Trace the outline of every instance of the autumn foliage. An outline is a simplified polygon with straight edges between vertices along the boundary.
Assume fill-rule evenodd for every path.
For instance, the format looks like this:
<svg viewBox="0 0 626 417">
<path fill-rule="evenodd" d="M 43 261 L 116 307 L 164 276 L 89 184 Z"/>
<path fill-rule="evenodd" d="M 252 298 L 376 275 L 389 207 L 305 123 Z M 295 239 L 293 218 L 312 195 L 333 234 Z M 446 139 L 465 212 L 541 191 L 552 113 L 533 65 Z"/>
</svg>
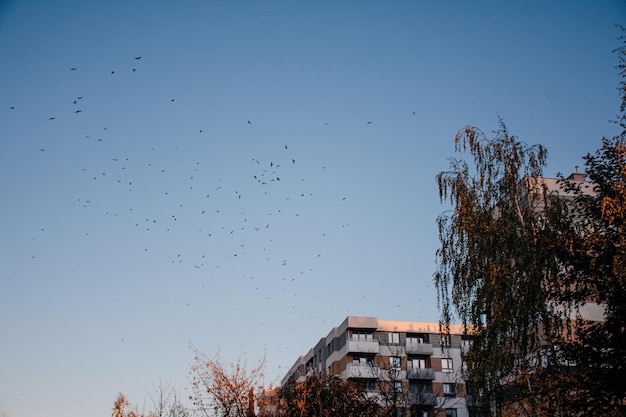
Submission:
<svg viewBox="0 0 626 417">
<path fill-rule="evenodd" d="M 236 362 L 225 366 L 217 357 L 212 358 L 195 349 L 194 363 L 191 368 L 191 390 L 190 399 L 195 407 L 203 416 L 240 417 L 249 417 L 255 415 L 255 399 L 263 393 L 262 381 L 264 360 L 249 369 L 246 363 L 240 359 Z"/>
</svg>

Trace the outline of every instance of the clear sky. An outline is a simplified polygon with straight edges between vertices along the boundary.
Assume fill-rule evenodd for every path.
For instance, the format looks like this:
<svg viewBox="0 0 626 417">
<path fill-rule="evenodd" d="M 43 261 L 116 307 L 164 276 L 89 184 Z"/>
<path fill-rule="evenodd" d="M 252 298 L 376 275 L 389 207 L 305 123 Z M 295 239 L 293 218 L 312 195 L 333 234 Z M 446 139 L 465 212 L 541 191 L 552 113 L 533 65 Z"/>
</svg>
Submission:
<svg viewBox="0 0 626 417">
<path fill-rule="evenodd" d="M 619 104 L 615 23 L 626 24 L 626 4 L 622 1 L 282 1 L 4 1 L 0 6 L 0 413 L 10 417 L 69 416 L 108 416 L 117 392 L 122 391 L 138 404 L 161 378 L 184 390 L 192 357 L 190 344 L 227 362 L 243 355 L 252 363 L 266 353 L 267 383 L 278 381 L 295 360 L 348 315 L 376 316 L 386 320 L 437 321 L 439 317 L 432 279 L 438 242 L 435 219 L 446 207 L 439 203 L 434 175 L 446 169 L 456 131 L 468 124 L 493 132 L 500 115 L 514 135 L 527 142 L 544 144 L 550 153 L 546 175 L 568 174 L 617 129 L 608 121 L 616 116 Z"/>
</svg>

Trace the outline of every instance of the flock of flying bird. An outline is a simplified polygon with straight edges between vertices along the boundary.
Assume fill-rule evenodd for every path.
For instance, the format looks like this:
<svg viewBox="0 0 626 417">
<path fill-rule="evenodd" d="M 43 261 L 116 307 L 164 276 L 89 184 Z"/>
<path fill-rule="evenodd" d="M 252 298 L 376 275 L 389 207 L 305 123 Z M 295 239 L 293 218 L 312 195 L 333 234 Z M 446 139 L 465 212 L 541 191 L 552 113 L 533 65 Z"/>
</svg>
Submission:
<svg viewBox="0 0 626 417">
<path fill-rule="evenodd" d="M 240 287 L 270 302 L 280 297 L 282 306 L 297 314 L 298 299 L 316 297 L 319 279 L 313 271 L 325 265 L 327 243 L 350 228 L 344 202 L 348 197 L 334 186 L 332 178 L 333 167 L 303 151 L 298 141 L 272 141 L 261 153 L 242 147 L 234 157 L 230 145 L 228 161 L 221 160 L 220 144 L 208 150 L 206 143 L 217 141 L 206 128 L 196 127 L 194 137 L 187 131 L 178 137 L 163 137 L 155 142 L 121 130 L 109 114 L 96 114 L 88 126 L 73 127 L 74 120 L 93 115 L 96 110 L 87 104 L 95 100 L 89 92 L 77 89 L 67 102 L 48 118 L 52 130 L 61 122 L 89 149 L 90 157 L 85 163 L 78 162 L 75 175 L 83 186 L 73 197 L 74 205 L 93 222 L 94 230 L 84 230 L 85 239 L 98 240 L 100 223 L 110 224 L 133 237 L 128 241 L 139 242 L 134 256 L 141 262 L 159 263 L 182 269 L 184 276 L 191 276 L 199 291 L 213 288 L 216 280 L 238 280 Z M 147 61 L 136 55 L 126 68 L 98 74 L 114 84 L 122 77 L 140 77 Z M 241 117 L 241 127 L 252 137 L 256 136 L 254 120 Z M 44 157 L 54 154 L 54 141 L 38 147 Z M 169 109 L 171 103 L 184 105 L 185 101 L 165 96 L 159 104 Z M 118 302 L 122 298 L 115 285 L 108 284 L 112 299 Z M 226 313 L 247 310 L 244 304 L 228 306 Z M 93 130 L 93 119 L 108 120 Z M 81 67 L 69 67 L 71 75 L 80 73 Z M 183 306 L 192 307 L 192 303 L 183 300 Z M 371 126 L 373 121 L 364 121 L 364 125 Z M 14 105 L 9 111 L 20 111 Z M 118 94 L 126 94 L 121 87 Z"/>
<path fill-rule="evenodd" d="M 146 234 L 141 252 L 148 253 L 154 251 L 162 254 L 164 246 L 169 248 L 168 263 L 186 265 L 198 270 L 210 267 L 214 271 L 246 258 L 251 264 L 242 261 L 232 269 L 242 271 L 241 265 L 251 265 L 243 268 L 246 280 L 252 281 L 256 290 L 262 289 L 262 284 L 254 272 L 259 269 L 257 262 L 265 262 L 271 268 L 281 268 L 280 273 L 271 272 L 283 282 L 282 290 L 288 290 L 287 285 L 313 270 L 313 265 L 322 255 L 322 249 L 291 263 L 281 251 L 281 247 L 293 249 L 293 242 L 277 242 L 271 229 L 298 229 L 297 221 L 311 222 L 312 202 L 319 190 L 309 186 L 304 176 L 311 174 L 324 176 L 326 165 L 317 162 L 318 173 L 298 169 L 298 158 L 308 159 L 293 150 L 291 144 L 282 144 L 267 155 L 248 156 L 242 151 L 240 161 L 235 162 L 248 171 L 247 179 L 225 178 L 203 159 L 201 149 L 191 149 L 195 160 L 183 161 L 189 154 L 189 145 L 178 139 L 125 154 L 127 148 L 123 145 L 129 138 L 116 142 L 106 126 L 98 133 L 83 136 L 88 139 L 111 144 L 108 148 L 102 148 L 96 166 L 80 166 L 81 177 L 91 183 L 75 199 L 79 206 L 89 211 L 89 216 L 103 216 L 123 223 L 120 227 Z M 332 227 L 347 228 L 349 223 L 333 225 L 315 224 L 316 236 L 300 236 L 299 239 L 323 239 Z M 84 108 L 79 105 L 89 98 L 78 90 L 71 100 L 76 117 L 82 117 Z M 177 239 L 187 239 L 202 242 L 192 255 L 177 248 L 187 244 L 176 244 Z M 49 117 L 49 121 L 56 121 L 67 116 L 57 114 Z M 140 74 L 137 64 L 125 71 Z M 347 197 L 335 197 L 335 202 L 340 205 Z M 80 67 L 70 67 L 68 71 L 79 73 Z M 108 76 L 114 77 L 121 73 L 113 69 Z M 86 230 L 85 235 L 95 240 L 94 234 Z M 244 125 L 254 125 L 251 120 L 243 119 Z M 137 56 L 133 60 L 136 64 L 143 57 Z M 197 129 L 198 135 L 203 135 L 203 129 Z M 48 149 L 41 146 L 40 151 L 44 153 Z M 165 101 L 176 101 L 168 97 Z"/>
</svg>

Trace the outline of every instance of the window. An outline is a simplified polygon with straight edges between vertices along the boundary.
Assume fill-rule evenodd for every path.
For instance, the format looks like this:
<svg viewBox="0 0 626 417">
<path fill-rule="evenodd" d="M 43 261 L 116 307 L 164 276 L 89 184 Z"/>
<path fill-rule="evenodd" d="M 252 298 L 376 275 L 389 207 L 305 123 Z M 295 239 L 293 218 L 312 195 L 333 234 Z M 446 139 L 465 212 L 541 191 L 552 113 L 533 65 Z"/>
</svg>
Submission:
<svg viewBox="0 0 626 417">
<path fill-rule="evenodd" d="M 425 369 L 426 367 L 426 360 L 421 358 L 415 358 L 409 360 L 408 365 L 409 368 L 418 369 Z"/>
<path fill-rule="evenodd" d="M 410 336 L 407 335 L 406 340 L 407 347 L 408 346 L 415 347 L 422 344 L 429 343 L 427 335 L 419 334 L 414 334 Z"/>
<path fill-rule="evenodd" d="M 351 331 L 351 340 L 360 341 L 373 341 L 373 335 L 372 333 L 361 330 L 355 330 Z"/>
<path fill-rule="evenodd" d="M 373 359 L 372 357 L 364 356 L 353 356 L 353 364 L 371 364 L 373 363 Z"/>
<path fill-rule="evenodd" d="M 455 396 L 455 384 L 453 383 L 445 383 L 444 382 L 443 387 L 444 396 Z"/>
<path fill-rule="evenodd" d="M 401 358 L 397 356 L 391 356 L 389 359 L 390 363 L 390 367 L 393 369 L 400 369 L 401 367 Z"/>
<path fill-rule="evenodd" d="M 374 380 L 362 379 L 356 379 L 354 381 L 356 385 L 361 391 L 368 392 L 372 392 L 376 390 L 376 384 Z"/>
<path fill-rule="evenodd" d="M 441 359 L 442 367 L 442 372 L 453 372 L 453 362 L 451 358 L 443 358 Z"/>
<path fill-rule="evenodd" d="M 399 333 L 388 333 L 388 342 L 391 344 L 399 344 Z"/>
<path fill-rule="evenodd" d="M 402 392 L 402 382 L 400 381 L 394 381 L 393 384 L 393 389 L 394 393 L 399 394 L 403 393 Z"/>
<path fill-rule="evenodd" d="M 421 383 L 410 383 L 409 388 L 409 393 L 414 395 L 427 393 L 428 392 L 428 388 L 427 384 Z"/>
<path fill-rule="evenodd" d="M 463 339 L 461 342 L 461 350 L 462 354 L 466 355 L 468 353 L 472 343 L 472 341 L 467 339 Z"/>
<path fill-rule="evenodd" d="M 446 417 L 457 417 L 457 410 L 455 409 L 447 409 L 446 412 Z"/>
</svg>

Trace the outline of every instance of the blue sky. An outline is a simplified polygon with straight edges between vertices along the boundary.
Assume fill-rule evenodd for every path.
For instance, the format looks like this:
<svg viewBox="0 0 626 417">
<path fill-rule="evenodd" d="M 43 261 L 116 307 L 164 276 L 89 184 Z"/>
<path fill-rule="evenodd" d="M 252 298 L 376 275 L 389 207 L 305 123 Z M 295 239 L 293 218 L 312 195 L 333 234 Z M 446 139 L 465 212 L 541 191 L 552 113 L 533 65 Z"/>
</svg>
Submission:
<svg viewBox="0 0 626 417">
<path fill-rule="evenodd" d="M 541 143 L 550 151 L 546 176 L 569 172 L 617 130 L 608 120 L 615 118 L 619 104 L 615 22 L 625 24 L 626 6 L 620 1 L 441 2 L 437 1 L 252 2 L 162 1 L 14 1 L 0 2 L 0 251 L 0 413 L 10 417 L 109 415 L 115 395 L 121 390 L 139 405 L 160 378 L 183 390 L 193 356 L 189 345 L 230 362 L 243 354 L 251 363 L 266 354 L 267 383 L 276 382 L 296 359 L 348 315 L 376 316 L 386 320 L 438 321 L 436 297 L 432 280 L 438 243 L 435 219 L 446 207 L 439 203 L 434 175 L 446 169 L 456 131 L 468 124 L 493 132 L 500 115 L 512 133 L 528 143 Z"/>
</svg>

